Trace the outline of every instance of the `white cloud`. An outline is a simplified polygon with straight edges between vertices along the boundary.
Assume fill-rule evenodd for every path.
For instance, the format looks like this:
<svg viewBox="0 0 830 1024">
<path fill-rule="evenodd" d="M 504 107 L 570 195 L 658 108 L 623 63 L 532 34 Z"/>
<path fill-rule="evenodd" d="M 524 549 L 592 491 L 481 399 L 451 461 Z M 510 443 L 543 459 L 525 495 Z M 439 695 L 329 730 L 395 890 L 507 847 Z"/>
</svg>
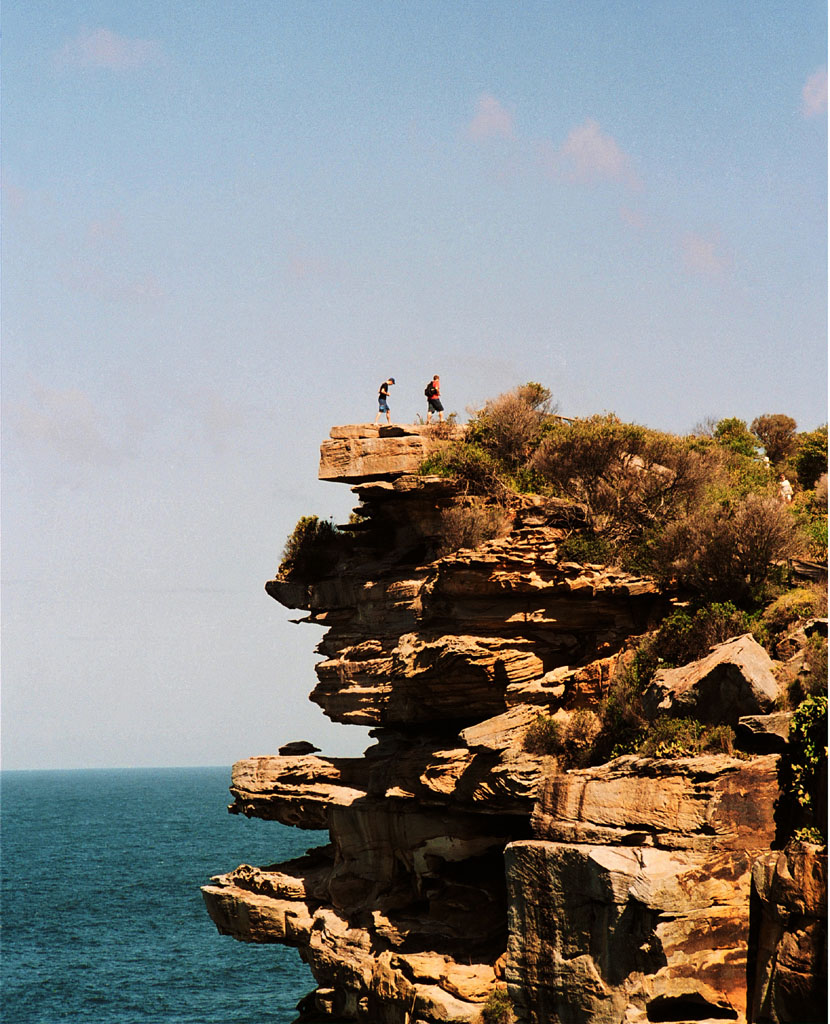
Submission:
<svg viewBox="0 0 830 1024">
<path fill-rule="evenodd" d="M 113 70 L 129 70 L 157 62 L 160 56 L 160 49 L 157 43 L 153 41 L 127 38 L 102 27 L 94 29 L 84 29 L 75 37 L 65 43 L 55 56 L 55 61 L 58 67 L 103 68 Z"/>
<path fill-rule="evenodd" d="M 813 73 L 807 80 L 802 88 L 802 115 L 806 118 L 816 117 L 827 112 L 828 104 L 828 74 L 826 68 L 822 68 Z"/>
<path fill-rule="evenodd" d="M 611 135 L 604 133 L 596 121 L 589 119 L 571 131 L 560 149 L 554 152 L 555 166 L 569 177 L 579 182 L 617 181 L 633 188 L 640 188 L 640 182 L 633 168 L 632 160 L 621 148 Z"/>
<path fill-rule="evenodd" d="M 694 233 L 687 233 L 681 240 L 680 246 L 684 267 L 691 273 L 708 276 L 716 276 L 723 272 L 729 265 L 729 261 L 718 239 Z"/>
<path fill-rule="evenodd" d="M 474 139 L 482 139 L 496 137 L 510 138 L 514 134 L 512 113 L 501 104 L 496 98 L 489 94 L 483 94 L 477 101 L 475 114 L 467 127 L 467 134 Z"/>
</svg>

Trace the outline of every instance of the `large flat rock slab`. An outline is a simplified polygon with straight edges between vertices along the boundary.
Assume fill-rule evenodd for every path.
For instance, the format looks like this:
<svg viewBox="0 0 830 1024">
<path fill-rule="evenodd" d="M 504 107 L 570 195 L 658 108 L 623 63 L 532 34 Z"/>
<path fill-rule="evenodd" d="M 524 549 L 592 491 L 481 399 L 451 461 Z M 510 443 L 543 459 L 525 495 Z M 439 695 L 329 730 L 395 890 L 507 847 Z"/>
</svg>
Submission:
<svg viewBox="0 0 830 1024">
<path fill-rule="evenodd" d="M 464 428 L 432 425 L 387 425 L 357 424 L 332 427 L 329 440 L 322 442 L 320 452 L 319 479 L 347 483 L 358 483 L 374 480 L 391 480 L 402 475 L 415 474 L 428 454 L 449 437 L 462 434 Z"/>
</svg>

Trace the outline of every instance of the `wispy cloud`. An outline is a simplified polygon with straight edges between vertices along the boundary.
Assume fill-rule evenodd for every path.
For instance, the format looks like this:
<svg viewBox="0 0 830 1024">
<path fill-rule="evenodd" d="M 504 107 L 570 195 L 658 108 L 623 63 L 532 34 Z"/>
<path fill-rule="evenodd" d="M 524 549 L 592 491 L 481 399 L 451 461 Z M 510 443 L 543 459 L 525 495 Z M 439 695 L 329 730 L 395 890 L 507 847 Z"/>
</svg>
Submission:
<svg viewBox="0 0 830 1024">
<path fill-rule="evenodd" d="M 633 162 L 610 134 L 605 133 L 594 119 L 587 119 L 584 123 L 571 130 L 560 149 L 552 152 L 553 161 L 552 168 L 574 180 L 583 183 L 595 183 L 603 181 L 618 182 L 635 189 L 642 186 L 634 168 Z"/>
<path fill-rule="evenodd" d="M 242 409 L 233 407 L 216 390 L 204 388 L 188 396 L 187 403 L 201 429 L 203 438 L 214 453 L 218 454 L 226 450 L 230 437 L 250 420 L 250 413 L 246 414 Z"/>
<path fill-rule="evenodd" d="M 467 134 L 474 139 L 483 139 L 497 137 L 510 138 L 514 135 L 513 115 L 500 101 L 490 94 L 483 94 L 478 99 L 474 116 L 467 126 Z"/>
<path fill-rule="evenodd" d="M 77 257 L 63 265 L 60 274 L 60 278 L 64 286 L 74 291 L 90 294 L 109 302 L 154 306 L 167 298 L 167 293 L 162 283 L 156 275 L 150 272 L 128 276 L 110 270 L 101 262 L 91 258 Z M 91 248 L 95 248 L 95 237 L 93 233 L 86 241 Z"/>
<path fill-rule="evenodd" d="M 106 437 L 104 419 L 88 394 L 78 388 L 54 389 L 41 386 L 35 388 L 29 400 L 12 403 L 10 409 L 10 423 L 20 443 L 28 448 L 47 449 L 67 463 L 103 466 L 116 464 L 122 461 L 124 456 Z"/>
<path fill-rule="evenodd" d="M 828 108 L 828 73 L 826 68 L 822 68 L 812 73 L 803 86 L 801 100 L 801 113 L 806 118 L 813 118 L 826 113 Z"/>
<path fill-rule="evenodd" d="M 161 49 L 157 42 L 140 39 L 133 39 L 122 36 L 104 27 L 92 29 L 84 29 L 75 37 L 67 41 L 55 55 L 55 65 L 61 68 L 101 68 L 119 71 L 135 69 L 158 62 L 161 56 Z"/>
<path fill-rule="evenodd" d="M 681 239 L 680 247 L 683 264 L 686 270 L 694 274 L 708 276 L 717 276 L 729 267 L 729 258 L 724 252 L 720 241 L 717 237 L 707 236 L 695 233 L 688 233 Z"/>
</svg>

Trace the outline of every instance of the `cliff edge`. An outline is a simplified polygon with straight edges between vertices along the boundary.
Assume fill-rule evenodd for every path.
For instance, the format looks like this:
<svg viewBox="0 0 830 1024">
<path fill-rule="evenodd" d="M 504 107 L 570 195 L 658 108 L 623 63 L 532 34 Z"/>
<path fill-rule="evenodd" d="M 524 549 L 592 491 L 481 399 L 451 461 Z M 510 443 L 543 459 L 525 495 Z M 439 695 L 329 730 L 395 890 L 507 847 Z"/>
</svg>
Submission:
<svg viewBox="0 0 830 1024">
<path fill-rule="evenodd" d="M 232 766 L 230 811 L 328 833 L 328 842 L 297 860 L 267 868 L 244 865 L 203 887 L 204 900 L 219 931 L 240 940 L 293 945 L 310 967 L 318 987 L 302 1002 L 300 1019 L 405 1024 L 516 1019 L 522 1022 L 819 1021 L 825 1013 L 826 851 L 808 843 L 785 843 L 780 806 L 788 717 L 781 724 L 779 666 L 748 636 L 720 645 L 697 663 L 657 674 L 650 697 L 655 709 L 731 724 L 739 742 L 692 756 L 610 756 L 601 763 L 576 763 L 527 738 L 540 723 L 588 743 L 600 726 L 596 712 L 642 637 L 654 631 L 678 603 L 649 577 L 563 557 L 566 541 L 585 527 L 585 508 L 562 499 L 517 494 L 497 509 L 485 509 L 451 478 L 418 474 L 423 459 L 456 436 L 461 427 L 335 426 L 321 448 L 320 478 L 350 484 L 358 502 L 352 521 L 330 535 L 313 561 L 288 565 L 265 586 L 269 596 L 325 628 L 312 698 L 334 722 L 372 726 L 373 745 L 358 759 L 290 751 L 246 759 Z"/>
</svg>

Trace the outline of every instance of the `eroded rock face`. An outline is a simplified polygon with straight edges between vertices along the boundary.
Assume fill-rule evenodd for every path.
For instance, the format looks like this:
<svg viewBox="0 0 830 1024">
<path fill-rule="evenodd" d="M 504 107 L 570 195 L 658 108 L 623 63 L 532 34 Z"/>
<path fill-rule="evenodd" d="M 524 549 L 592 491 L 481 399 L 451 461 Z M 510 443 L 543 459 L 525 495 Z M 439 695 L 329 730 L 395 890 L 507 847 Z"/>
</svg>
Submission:
<svg viewBox="0 0 830 1024">
<path fill-rule="evenodd" d="M 827 863 L 826 850 L 811 844 L 792 841 L 785 850 L 767 853 L 754 863 L 752 873 L 752 962 L 755 968 L 750 979 L 750 1019 L 759 1024 L 781 1024 L 792 1021 L 814 1024 L 827 1020 Z"/>
<path fill-rule="evenodd" d="M 630 1020 L 702 1020 L 710 1018 L 745 1020 L 746 954 L 749 929 L 749 895 L 754 855 L 774 842 L 778 759 L 775 755 L 747 761 L 720 755 L 672 760 L 625 757 L 596 768 L 547 776 L 533 816 L 535 840 L 513 843 L 506 851 L 511 920 L 507 965 L 508 986 L 525 1019 L 536 1024 L 552 1020 L 585 1020 L 614 1023 Z"/>
<path fill-rule="evenodd" d="M 469 548 L 445 551 L 446 510 L 464 509 L 466 499 L 450 480 L 416 475 L 422 458 L 449 435 L 432 427 L 336 427 L 321 449 L 320 478 L 352 483 L 360 505 L 336 564 L 314 578 L 280 577 L 265 584 L 270 596 L 325 628 L 312 698 L 333 721 L 373 726 L 374 744 L 360 758 L 327 758 L 302 741 L 233 765 L 229 811 L 328 834 L 324 845 L 285 865 L 241 866 L 204 886 L 205 903 L 220 932 L 242 940 L 296 946 L 319 986 L 302 1004 L 308 1018 L 386 1024 L 476 1021 L 495 986 L 506 980 L 520 1023 L 747 1020 L 747 974 L 757 1021 L 783 1022 L 815 972 L 820 896 L 799 911 L 795 892 L 819 871 L 803 858 L 765 860 L 775 842 L 779 755 L 786 752 L 786 720 L 769 713 L 777 691 L 774 669 L 745 636 L 722 646 L 693 666 L 661 673 L 649 699 L 662 711 L 736 723 L 753 757 L 710 756 L 672 760 L 625 756 L 595 768 L 561 772 L 555 757 L 525 752 L 523 736 L 541 712 L 564 721 L 578 711 L 597 708 L 626 652 L 672 608 L 652 580 L 600 565 L 574 563 L 561 558 L 562 542 L 585 525 L 585 511 L 571 502 L 537 497 L 516 498 L 494 537 Z M 753 920 L 766 922 L 750 928 L 750 888 L 754 877 Z"/>
</svg>

